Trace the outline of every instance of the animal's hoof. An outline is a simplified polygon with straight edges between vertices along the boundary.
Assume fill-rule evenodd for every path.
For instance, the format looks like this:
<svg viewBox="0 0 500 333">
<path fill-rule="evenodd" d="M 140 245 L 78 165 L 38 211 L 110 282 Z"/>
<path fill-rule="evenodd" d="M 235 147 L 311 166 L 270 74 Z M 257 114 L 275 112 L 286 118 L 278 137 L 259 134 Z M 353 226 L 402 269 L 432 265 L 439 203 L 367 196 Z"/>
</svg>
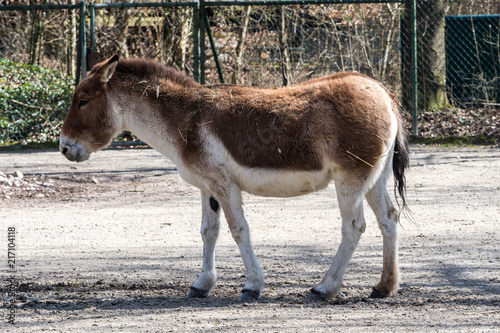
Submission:
<svg viewBox="0 0 500 333">
<path fill-rule="evenodd" d="M 324 293 L 316 290 L 317 289 L 312 288 L 310 291 L 309 295 L 308 295 L 306 300 L 309 302 L 320 302 L 327 301 L 329 296 Z"/>
<path fill-rule="evenodd" d="M 371 293 L 369 297 L 372 298 L 385 298 L 389 296 L 390 295 L 384 294 L 375 288 L 373 288 Z"/>
<path fill-rule="evenodd" d="M 188 298 L 203 298 L 208 296 L 209 295 L 209 291 L 208 291 L 191 286 L 191 289 L 188 295 Z"/>
<path fill-rule="evenodd" d="M 242 294 L 239 300 L 241 302 L 246 302 L 254 300 L 257 300 L 261 298 L 261 294 L 259 290 L 255 290 L 243 289 L 242 292 Z"/>
</svg>

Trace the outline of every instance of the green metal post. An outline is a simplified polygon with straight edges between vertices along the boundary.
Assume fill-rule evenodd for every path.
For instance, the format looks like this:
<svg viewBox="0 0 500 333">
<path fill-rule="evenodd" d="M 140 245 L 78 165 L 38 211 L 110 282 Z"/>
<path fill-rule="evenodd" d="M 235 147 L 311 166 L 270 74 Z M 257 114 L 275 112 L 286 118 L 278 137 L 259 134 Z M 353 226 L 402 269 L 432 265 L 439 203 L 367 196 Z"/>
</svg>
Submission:
<svg viewBox="0 0 500 333">
<path fill-rule="evenodd" d="M 90 47 L 91 51 L 95 51 L 95 8 L 94 4 L 90 4 L 89 6 L 90 10 Z"/>
<path fill-rule="evenodd" d="M 199 73 L 199 22 L 200 24 L 199 17 L 199 11 L 198 6 L 193 6 L 193 30 L 194 28 L 193 35 L 193 58 L 194 74 L 194 78 L 196 82 L 200 82 Z"/>
<path fill-rule="evenodd" d="M 207 15 L 205 15 L 205 26 L 209 39 L 211 48 L 218 73 L 220 83 L 225 83 L 221 66 L 219 59 L 218 54 L 215 43 L 210 26 L 209 20 Z"/>
<path fill-rule="evenodd" d="M 85 21 L 86 13 L 86 4 L 84 0 L 81 4 L 80 19 L 80 37 L 81 59 L 81 75 L 82 79 L 86 78 L 87 70 L 87 64 L 86 60 L 87 56 L 86 43 L 86 25 Z"/>
<path fill-rule="evenodd" d="M 203 0 L 199 0 L 199 17 L 200 39 L 200 82 L 201 84 L 205 84 L 205 33 L 204 22 L 203 22 L 206 14 L 205 9 L 205 1 Z"/>
<path fill-rule="evenodd" d="M 411 17 L 412 25 L 411 42 L 412 46 L 411 48 L 412 52 L 411 59 L 411 67 L 412 89 L 412 134 L 416 136 L 418 133 L 418 123 L 417 119 L 418 115 L 418 84 L 417 77 L 418 79 L 417 46 L 418 46 L 417 39 L 417 0 L 412 0 L 412 10 Z"/>
<path fill-rule="evenodd" d="M 79 42 L 76 46 L 77 57 L 76 62 L 75 84 L 75 88 L 77 86 L 80 80 L 81 66 L 81 59 L 82 57 L 80 44 Z M 79 40 L 81 37 L 81 31 L 79 31 Z"/>
</svg>

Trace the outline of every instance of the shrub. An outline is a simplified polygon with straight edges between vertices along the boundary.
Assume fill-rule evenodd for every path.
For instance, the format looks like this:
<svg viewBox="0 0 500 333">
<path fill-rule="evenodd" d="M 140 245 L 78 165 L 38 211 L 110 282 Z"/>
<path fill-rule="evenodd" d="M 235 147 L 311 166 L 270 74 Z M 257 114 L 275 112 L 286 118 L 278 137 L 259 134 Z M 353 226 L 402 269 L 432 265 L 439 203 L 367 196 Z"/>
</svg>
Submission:
<svg viewBox="0 0 500 333">
<path fill-rule="evenodd" d="M 57 141 L 61 126 L 71 102 L 71 97 L 74 86 L 73 78 L 62 73 L 39 66 L 17 63 L 5 58 L 0 58 L 0 145 L 52 142 Z"/>
</svg>

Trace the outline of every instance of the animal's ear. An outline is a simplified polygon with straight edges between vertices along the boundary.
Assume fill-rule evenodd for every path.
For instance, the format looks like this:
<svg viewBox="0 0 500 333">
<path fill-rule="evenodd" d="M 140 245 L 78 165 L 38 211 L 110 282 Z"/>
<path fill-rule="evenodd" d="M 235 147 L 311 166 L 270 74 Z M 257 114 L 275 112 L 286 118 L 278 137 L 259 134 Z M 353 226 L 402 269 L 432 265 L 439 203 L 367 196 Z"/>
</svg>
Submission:
<svg viewBox="0 0 500 333">
<path fill-rule="evenodd" d="M 115 71 L 119 59 L 121 55 L 121 51 L 119 51 L 116 53 L 110 58 L 106 61 L 104 63 L 99 69 L 99 71 L 98 71 L 101 76 L 101 81 L 104 83 L 108 82 L 111 78 Z"/>
</svg>

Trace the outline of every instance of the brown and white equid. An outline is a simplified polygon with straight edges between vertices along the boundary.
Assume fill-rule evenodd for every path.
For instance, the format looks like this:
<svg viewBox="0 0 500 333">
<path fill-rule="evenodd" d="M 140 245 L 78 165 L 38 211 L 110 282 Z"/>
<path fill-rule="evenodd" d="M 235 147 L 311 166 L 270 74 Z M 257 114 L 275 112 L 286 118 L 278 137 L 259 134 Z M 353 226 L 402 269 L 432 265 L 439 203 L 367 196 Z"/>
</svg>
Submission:
<svg viewBox="0 0 500 333">
<path fill-rule="evenodd" d="M 224 211 L 230 231 L 239 248 L 246 270 L 246 280 L 240 300 L 259 299 L 264 285 L 264 275 L 252 248 L 248 224 L 243 213 L 241 191 L 263 196 L 292 197 L 321 190 L 334 180 L 342 221 L 342 240 L 330 268 L 320 283 L 311 289 L 310 299 L 327 300 L 339 291 L 344 272 L 365 228 L 362 202 L 364 197 L 375 213 L 383 238 L 383 269 L 380 282 L 373 288 L 372 297 L 388 297 L 398 289 L 398 213 L 391 200 L 385 185 L 392 171 L 404 207 L 405 171 L 409 164 L 408 146 L 398 105 L 394 97 L 379 82 L 358 73 L 340 73 L 289 87 L 269 89 L 234 85 L 201 85 L 181 73 L 154 62 L 139 59 L 123 61 L 118 53 L 93 68 L 89 76 L 78 85 L 61 132 L 60 152 L 71 161 L 86 161 L 91 153 L 108 146 L 113 138 L 125 130 L 131 131 L 176 164 L 181 178 L 201 190 L 202 208 L 201 233 L 204 245 L 202 271 L 189 292 L 189 297 L 207 297 L 217 281 L 214 252 L 219 230 L 220 209 Z"/>
</svg>

